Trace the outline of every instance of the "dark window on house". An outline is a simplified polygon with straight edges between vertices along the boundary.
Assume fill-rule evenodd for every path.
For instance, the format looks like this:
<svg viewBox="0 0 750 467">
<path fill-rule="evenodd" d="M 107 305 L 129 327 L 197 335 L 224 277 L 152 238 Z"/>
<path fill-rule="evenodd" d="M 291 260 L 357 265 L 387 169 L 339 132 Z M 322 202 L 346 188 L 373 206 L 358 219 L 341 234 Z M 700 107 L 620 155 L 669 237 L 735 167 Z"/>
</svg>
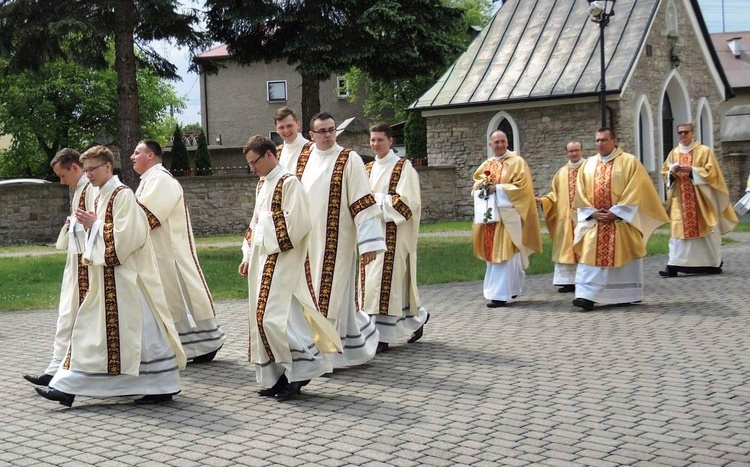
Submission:
<svg viewBox="0 0 750 467">
<path fill-rule="evenodd" d="M 285 80 L 278 80 L 276 81 L 267 81 L 267 98 L 268 102 L 287 101 L 287 84 Z"/>
<path fill-rule="evenodd" d="M 639 137 L 639 150 L 640 162 L 645 165 L 644 157 L 646 150 L 644 140 L 645 123 L 644 119 L 643 110 L 639 115 L 638 133 Z"/>
<path fill-rule="evenodd" d="M 277 145 L 283 144 L 283 138 L 275 131 L 270 131 L 269 134 L 269 138 Z"/>
<path fill-rule="evenodd" d="M 502 131 L 506 134 L 508 141 L 508 150 L 515 151 L 515 145 L 514 143 L 515 141 L 512 124 L 505 118 L 499 123 L 499 124 L 497 129 Z"/>
<path fill-rule="evenodd" d="M 663 145 L 663 155 L 665 160 L 673 148 L 674 147 L 673 128 L 674 121 L 672 112 L 672 108 L 669 95 L 665 93 L 662 108 L 662 123 Z"/>
</svg>

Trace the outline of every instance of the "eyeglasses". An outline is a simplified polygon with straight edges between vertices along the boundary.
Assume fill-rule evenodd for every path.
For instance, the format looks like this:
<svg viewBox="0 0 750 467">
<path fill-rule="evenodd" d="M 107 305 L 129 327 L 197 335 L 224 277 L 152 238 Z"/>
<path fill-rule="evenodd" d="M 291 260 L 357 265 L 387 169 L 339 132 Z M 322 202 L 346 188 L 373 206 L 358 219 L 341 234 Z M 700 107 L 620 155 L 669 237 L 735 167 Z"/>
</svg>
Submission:
<svg viewBox="0 0 750 467">
<path fill-rule="evenodd" d="M 248 161 L 249 165 L 254 166 L 261 158 L 265 157 L 265 154 L 261 155 L 254 160 L 252 161 Z"/>
<path fill-rule="evenodd" d="M 93 167 L 89 167 L 89 168 L 83 170 L 83 173 L 86 174 L 90 173 L 99 168 L 109 163 L 107 162 L 105 162 L 103 163 Z"/>
<path fill-rule="evenodd" d="M 600 143 L 604 143 L 611 140 L 611 138 L 606 138 L 608 139 L 595 139 L 595 143 L 600 144 Z"/>
<path fill-rule="evenodd" d="M 310 130 L 314 133 L 322 135 L 331 134 L 337 133 L 336 132 L 336 128 L 330 128 L 328 129 L 314 130 Z"/>
<path fill-rule="evenodd" d="M 686 135 L 692 133 L 691 131 L 678 131 L 677 133 L 680 135 Z"/>
</svg>

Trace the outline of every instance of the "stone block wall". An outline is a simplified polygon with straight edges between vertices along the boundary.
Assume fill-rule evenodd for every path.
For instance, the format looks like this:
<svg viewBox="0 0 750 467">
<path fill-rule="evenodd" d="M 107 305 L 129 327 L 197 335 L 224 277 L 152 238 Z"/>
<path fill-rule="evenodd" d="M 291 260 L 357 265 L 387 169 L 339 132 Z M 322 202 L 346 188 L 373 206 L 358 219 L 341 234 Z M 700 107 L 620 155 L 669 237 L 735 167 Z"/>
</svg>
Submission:
<svg viewBox="0 0 750 467">
<path fill-rule="evenodd" d="M 255 193 L 258 177 L 253 174 L 179 177 L 189 208 L 195 236 L 226 235 L 243 236 L 250 221 L 255 203 Z M 68 214 L 71 193 L 66 186 L 54 185 L 15 187 L 0 187 L 0 245 L 54 243 Z M 454 167 L 418 167 L 422 195 L 422 221 L 450 220 L 456 218 L 456 172 Z"/>
<path fill-rule="evenodd" d="M 55 242 L 69 212 L 70 192 L 67 187 L 59 184 L 48 184 L 44 185 L 0 187 L 0 244 L 4 245 L 15 244 L 30 244 L 51 243 Z"/>
</svg>

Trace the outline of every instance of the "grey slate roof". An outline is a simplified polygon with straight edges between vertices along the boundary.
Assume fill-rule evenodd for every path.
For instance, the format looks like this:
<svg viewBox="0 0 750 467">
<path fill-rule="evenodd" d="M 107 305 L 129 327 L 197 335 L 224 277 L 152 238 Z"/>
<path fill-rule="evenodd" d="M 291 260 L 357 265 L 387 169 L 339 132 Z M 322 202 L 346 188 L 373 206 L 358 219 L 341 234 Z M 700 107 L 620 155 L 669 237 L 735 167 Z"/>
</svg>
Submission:
<svg viewBox="0 0 750 467">
<path fill-rule="evenodd" d="M 501 7 L 488 25 L 456 62 L 451 66 L 435 85 L 416 101 L 410 108 L 422 110 L 478 105 L 511 101 L 522 101 L 594 95 L 599 91 L 600 73 L 599 26 L 587 16 L 588 3 L 584 0 L 509 0 Z M 623 87 L 657 11 L 659 0 L 617 0 L 614 14 L 605 32 L 605 45 L 606 81 L 608 93 L 619 93 Z"/>
</svg>

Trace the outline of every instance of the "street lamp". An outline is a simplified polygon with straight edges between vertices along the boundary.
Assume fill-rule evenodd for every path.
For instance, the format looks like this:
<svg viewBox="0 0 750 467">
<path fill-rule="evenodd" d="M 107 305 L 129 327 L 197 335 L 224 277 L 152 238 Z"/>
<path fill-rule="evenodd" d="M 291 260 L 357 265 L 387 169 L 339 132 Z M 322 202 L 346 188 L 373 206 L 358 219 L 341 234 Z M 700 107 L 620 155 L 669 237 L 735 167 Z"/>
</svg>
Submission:
<svg viewBox="0 0 750 467">
<path fill-rule="evenodd" d="M 601 117 L 602 127 L 607 127 L 606 94 L 606 83 L 605 76 L 606 72 L 605 65 L 605 52 L 604 47 L 605 29 L 611 19 L 609 18 L 615 14 L 614 7 L 616 0 L 587 0 L 589 4 L 588 13 L 592 21 L 599 24 L 600 34 L 599 43 L 600 41 L 601 69 L 600 102 L 601 106 Z"/>
</svg>

